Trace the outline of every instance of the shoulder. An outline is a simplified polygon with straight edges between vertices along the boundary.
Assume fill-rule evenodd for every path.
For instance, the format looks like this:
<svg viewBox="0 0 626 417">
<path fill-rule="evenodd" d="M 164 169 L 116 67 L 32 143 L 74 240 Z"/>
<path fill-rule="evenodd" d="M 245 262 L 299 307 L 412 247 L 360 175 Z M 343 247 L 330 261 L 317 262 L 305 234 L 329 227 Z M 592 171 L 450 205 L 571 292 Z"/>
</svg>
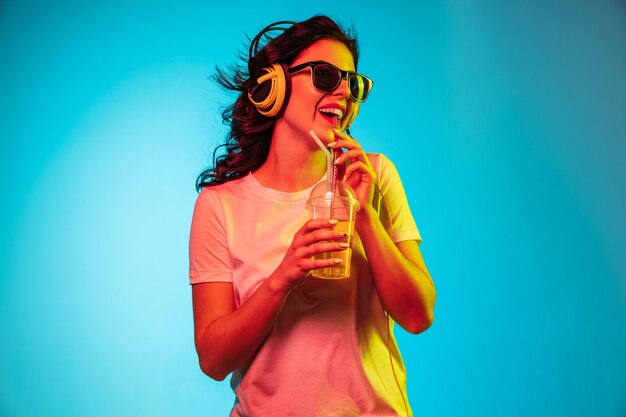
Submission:
<svg viewBox="0 0 626 417">
<path fill-rule="evenodd" d="M 397 170 L 395 166 L 391 160 L 385 155 L 381 153 L 367 153 L 368 158 L 374 169 L 379 179 L 386 177 L 389 175 L 398 176 Z"/>
<path fill-rule="evenodd" d="M 242 198 L 242 196 L 246 194 L 245 190 L 246 186 L 246 177 L 241 178 L 212 186 L 204 187 L 200 192 L 196 200 L 194 212 L 194 217 L 199 216 L 212 215 L 218 218 L 222 218 L 229 207 L 235 206 Z"/>
<path fill-rule="evenodd" d="M 385 154 L 381 153 L 366 153 L 367 156 L 370 161 L 375 167 L 377 166 L 381 166 L 385 167 L 389 166 L 393 166 L 393 164 L 391 160 Z"/>
<path fill-rule="evenodd" d="M 214 201 L 244 193 L 244 190 L 248 182 L 248 176 L 240 178 L 216 185 L 204 187 L 198 196 L 198 201 Z"/>
</svg>

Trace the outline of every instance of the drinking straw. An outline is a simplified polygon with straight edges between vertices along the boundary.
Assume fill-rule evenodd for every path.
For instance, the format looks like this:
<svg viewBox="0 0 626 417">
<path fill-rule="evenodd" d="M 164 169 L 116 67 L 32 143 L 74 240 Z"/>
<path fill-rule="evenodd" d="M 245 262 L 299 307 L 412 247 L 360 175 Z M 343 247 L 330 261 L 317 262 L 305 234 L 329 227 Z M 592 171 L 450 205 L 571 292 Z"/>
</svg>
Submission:
<svg viewBox="0 0 626 417">
<path fill-rule="evenodd" d="M 324 144 L 319 138 L 316 134 L 314 130 L 310 130 L 309 133 L 315 141 L 319 147 L 323 150 L 326 156 L 327 162 L 327 191 L 330 193 L 334 193 L 332 192 L 337 191 L 332 188 L 333 178 L 333 157 L 331 153 Z"/>
</svg>

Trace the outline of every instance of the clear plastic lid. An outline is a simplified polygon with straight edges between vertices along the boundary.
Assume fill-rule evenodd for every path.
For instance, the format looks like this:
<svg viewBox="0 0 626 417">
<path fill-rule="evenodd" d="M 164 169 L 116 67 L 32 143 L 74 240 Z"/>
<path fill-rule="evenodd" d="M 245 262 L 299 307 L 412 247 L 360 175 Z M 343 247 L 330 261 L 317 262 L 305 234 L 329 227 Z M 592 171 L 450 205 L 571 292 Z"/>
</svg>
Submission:
<svg viewBox="0 0 626 417">
<path fill-rule="evenodd" d="M 357 211 L 361 207 L 355 193 L 351 186 L 347 183 L 342 181 L 337 181 L 330 183 L 327 181 L 323 181 L 316 185 L 312 190 L 306 204 L 306 208 L 310 210 L 313 204 L 318 204 L 324 202 L 327 204 L 331 204 L 340 200 L 343 204 L 347 203 L 355 206 Z"/>
</svg>

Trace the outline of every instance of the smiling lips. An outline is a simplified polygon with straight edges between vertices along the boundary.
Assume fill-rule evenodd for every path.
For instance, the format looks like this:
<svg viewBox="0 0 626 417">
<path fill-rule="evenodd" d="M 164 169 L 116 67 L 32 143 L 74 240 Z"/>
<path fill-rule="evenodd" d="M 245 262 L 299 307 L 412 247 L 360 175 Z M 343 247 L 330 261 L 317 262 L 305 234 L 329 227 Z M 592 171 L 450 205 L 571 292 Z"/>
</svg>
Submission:
<svg viewBox="0 0 626 417">
<path fill-rule="evenodd" d="M 324 116 L 332 118 L 337 118 L 337 122 L 341 120 L 344 114 L 344 112 L 342 109 L 334 107 L 324 107 L 319 109 L 319 112 L 323 114 Z"/>
</svg>

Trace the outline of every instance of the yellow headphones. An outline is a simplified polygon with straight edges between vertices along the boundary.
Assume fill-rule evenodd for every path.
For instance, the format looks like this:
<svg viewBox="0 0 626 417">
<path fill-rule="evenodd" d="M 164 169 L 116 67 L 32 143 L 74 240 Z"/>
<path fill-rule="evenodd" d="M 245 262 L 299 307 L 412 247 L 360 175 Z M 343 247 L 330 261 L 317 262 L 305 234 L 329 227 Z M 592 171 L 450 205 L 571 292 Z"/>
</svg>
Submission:
<svg viewBox="0 0 626 417">
<path fill-rule="evenodd" d="M 252 40 L 250 45 L 248 66 L 250 77 L 250 82 L 248 90 L 248 98 L 258 111 L 261 114 L 267 117 L 276 117 L 280 116 L 286 107 L 289 101 L 291 90 L 291 83 L 288 68 L 285 64 L 279 63 L 274 63 L 259 70 L 256 56 L 259 49 L 259 44 L 263 38 L 268 39 L 268 32 L 277 31 L 284 31 L 288 29 L 284 25 L 293 25 L 297 23 L 293 21 L 280 21 L 271 24 L 265 28 Z M 344 117 L 344 121 L 342 124 L 344 130 L 349 128 L 353 122 L 360 108 L 360 103 L 354 101 L 349 108 L 349 112 Z"/>
<path fill-rule="evenodd" d="M 268 117 L 274 117 L 280 114 L 283 108 L 286 107 L 290 94 L 290 81 L 286 74 L 286 68 L 281 64 L 276 63 L 264 68 L 255 75 L 256 79 L 251 79 L 251 87 L 248 92 L 248 98 L 261 114 Z"/>
<path fill-rule="evenodd" d="M 259 113 L 267 117 L 278 117 L 286 107 L 290 98 L 291 86 L 290 78 L 287 72 L 287 67 L 282 64 L 276 63 L 260 70 L 254 77 L 250 79 L 251 85 L 248 91 L 248 97 L 251 103 L 255 106 Z M 360 102 L 352 102 L 343 118 L 342 125 L 344 130 L 349 128 L 354 121 L 360 109 Z"/>
</svg>

